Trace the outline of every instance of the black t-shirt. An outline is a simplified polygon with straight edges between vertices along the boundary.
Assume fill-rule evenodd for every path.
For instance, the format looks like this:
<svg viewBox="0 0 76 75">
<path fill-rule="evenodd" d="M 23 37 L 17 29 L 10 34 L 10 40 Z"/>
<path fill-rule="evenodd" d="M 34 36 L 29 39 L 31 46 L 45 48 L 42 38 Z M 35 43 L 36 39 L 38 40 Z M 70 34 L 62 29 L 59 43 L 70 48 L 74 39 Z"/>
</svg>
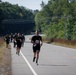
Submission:
<svg viewBox="0 0 76 75">
<path fill-rule="evenodd" d="M 21 38 L 23 42 L 25 39 L 25 37 L 23 36 Z"/>
<path fill-rule="evenodd" d="M 13 35 L 13 39 L 15 39 L 16 40 L 18 36 L 17 35 Z"/>
<path fill-rule="evenodd" d="M 10 37 L 9 36 L 5 36 L 6 43 L 7 42 L 11 41 L 10 40 Z"/>
<path fill-rule="evenodd" d="M 16 40 L 17 44 L 21 44 L 22 42 L 21 37 L 17 37 Z"/>
<path fill-rule="evenodd" d="M 32 38 L 33 44 L 40 44 L 40 41 L 42 41 L 42 37 L 40 36 L 33 36 Z"/>
</svg>

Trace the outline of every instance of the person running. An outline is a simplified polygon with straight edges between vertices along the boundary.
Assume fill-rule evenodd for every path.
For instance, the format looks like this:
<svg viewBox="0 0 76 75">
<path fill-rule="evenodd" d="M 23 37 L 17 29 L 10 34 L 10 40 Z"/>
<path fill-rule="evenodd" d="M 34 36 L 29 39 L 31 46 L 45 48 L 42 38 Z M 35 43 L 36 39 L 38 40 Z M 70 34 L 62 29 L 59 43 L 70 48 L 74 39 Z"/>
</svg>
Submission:
<svg viewBox="0 0 76 75">
<path fill-rule="evenodd" d="M 7 49 L 10 41 L 10 38 L 8 34 L 5 36 L 6 46 Z"/>
<path fill-rule="evenodd" d="M 10 37 L 11 43 L 13 39 L 13 33 L 11 33 Z"/>
<path fill-rule="evenodd" d="M 13 37 L 14 49 L 16 46 L 16 42 L 17 34 L 16 32 L 13 36 Z"/>
<path fill-rule="evenodd" d="M 40 36 L 38 31 L 36 31 L 34 36 L 32 37 L 31 42 L 32 44 L 33 42 L 33 54 L 34 52 L 33 63 L 35 60 L 36 58 L 36 63 L 38 66 L 38 62 L 40 49 L 43 43 L 42 41 L 42 37 Z"/>
<path fill-rule="evenodd" d="M 25 38 L 24 34 L 22 34 L 22 48 L 24 46 Z"/>
<path fill-rule="evenodd" d="M 18 33 L 18 37 L 16 39 L 17 46 L 16 53 L 17 54 L 19 55 L 22 43 L 21 35 L 22 34 Z"/>
</svg>

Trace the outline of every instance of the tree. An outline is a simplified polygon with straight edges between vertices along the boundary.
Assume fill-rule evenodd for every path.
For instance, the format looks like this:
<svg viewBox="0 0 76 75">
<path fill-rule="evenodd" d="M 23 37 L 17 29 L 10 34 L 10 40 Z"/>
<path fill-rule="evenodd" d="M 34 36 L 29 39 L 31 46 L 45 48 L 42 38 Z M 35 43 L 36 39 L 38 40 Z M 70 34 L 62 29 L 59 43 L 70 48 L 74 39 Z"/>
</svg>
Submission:
<svg viewBox="0 0 76 75">
<path fill-rule="evenodd" d="M 40 3 L 41 7 L 42 9 L 45 5 L 46 4 L 42 1 L 41 5 Z"/>
<path fill-rule="evenodd" d="M 6 33 L 17 32 L 15 31 L 20 32 L 24 32 L 25 30 L 26 33 L 32 31 L 34 29 L 35 25 L 34 20 L 34 16 L 35 16 L 33 12 L 31 11 L 33 10 L 27 9 L 26 8 L 22 6 L 18 6 L 18 4 L 14 5 L 10 4 L 12 3 L 6 2 L 1 2 L 0 4 L 0 32 L 3 32 L 1 30 L 3 30 L 4 35 Z M 19 27 L 19 31 L 18 28 L 17 27 Z M 32 29 L 29 29 L 30 28 Z"/>
<path fill-rule="evenodd" d="M 69 3 L 68 0 L 49 0 L 48 4 L 44 6 L 40 12 L 38 12 L 38 15 L 37 13 L 35 20 L 37 28 L 38 26 L 40 30 L 41 28 L 41 31 L 45 32 L 45 34 L 51 37 L 58 38 L 62 38 L 70 40 L 74 39 L 73 36 L 75 37 L 76 36 L 74 32 L 75 32 L 75 28 L 74 28 L 76 24 L 75 21 L 76 23 L 76 16 L 75 18 L 76 14 L 76 1 L 72 0 L 73 1 Z M 37 21 L 38 20 L 40 21 Z"/>
<path fill-rule="evenodd" d="M 1 0 L 0 0 L 1 3 L 3 1 Z"/>
</svg>

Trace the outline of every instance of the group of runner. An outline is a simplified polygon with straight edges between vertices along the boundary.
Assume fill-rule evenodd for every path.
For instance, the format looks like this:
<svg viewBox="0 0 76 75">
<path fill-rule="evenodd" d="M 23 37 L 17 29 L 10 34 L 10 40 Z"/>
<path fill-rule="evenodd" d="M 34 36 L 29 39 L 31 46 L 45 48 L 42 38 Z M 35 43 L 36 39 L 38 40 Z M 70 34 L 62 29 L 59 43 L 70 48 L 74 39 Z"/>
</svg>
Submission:
<svg viewBox="0 0 76 75">
<path fill-rule="evenodd" d="M 6 35 L 5 39 L 6 37 L 6 47 L 8 47 L 9 41 L 10 40 L 12 40 L 10 41 L 14 43 L 13 47 L 16 48 L 16 54 L 18 54 L 19 55 L 21 47 L 24 46 L 25 38 L 24 34 L 22 34 L 18 33 L 17 35 L 17 33 L 13 34 L 15 35 L 11 34 L 10 38 L 9 35 Z M 38 61 L 39 57 L 40 49 L 43 43 L 42 38 L 39 34 L 39 33 L 40 32 L 36 31 L 34 36 L 32 36 L 31 41 L 31 42 L 33 45 L 33 51 L 34 55 L 33 58 L 33 62 L 37 61 L 36 62 L 37 66 L 38 65 Z"/>
<path fill-rule="evenodd" d="M 16 48 L 16 54 L 18 54 L 19 55 L 21 47 L 24 46 L 25 38 L 24 34 L 17 33 L 19 34 L 15 33 L 13 37 L 14 48 L 15 46 Z"/>
<path fill-rule="evenodd" d="M 8 35 L 8 34 L 5 36 L 6 46 L 8 48 L 10 42 L 13 42 L 13 47 L 16 48 L 16 54 L 18 54 L 19 55 L 21 47 L 24 46 L 25 38 L 24 34 L 18 33 L 12 34 L 11 32 L 11 35 Z"/>
</svg>

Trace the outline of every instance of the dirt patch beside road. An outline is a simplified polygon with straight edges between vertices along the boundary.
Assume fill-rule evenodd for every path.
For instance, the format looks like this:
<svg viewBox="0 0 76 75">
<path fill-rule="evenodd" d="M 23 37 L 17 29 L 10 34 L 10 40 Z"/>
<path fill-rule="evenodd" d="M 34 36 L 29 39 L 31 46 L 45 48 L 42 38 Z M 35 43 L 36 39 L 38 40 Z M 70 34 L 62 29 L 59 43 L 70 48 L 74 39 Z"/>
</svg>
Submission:
<svg viewBox="0 0 76 75">
<path fill-rule="evenodd" d="M 11 48 L 9 44 L 9 48 L 6 48 L 5 43 L 5 42 L 1 44 L 0 49 L 0 75 L 12 75 L 11 72 Z"/>
</svg>

